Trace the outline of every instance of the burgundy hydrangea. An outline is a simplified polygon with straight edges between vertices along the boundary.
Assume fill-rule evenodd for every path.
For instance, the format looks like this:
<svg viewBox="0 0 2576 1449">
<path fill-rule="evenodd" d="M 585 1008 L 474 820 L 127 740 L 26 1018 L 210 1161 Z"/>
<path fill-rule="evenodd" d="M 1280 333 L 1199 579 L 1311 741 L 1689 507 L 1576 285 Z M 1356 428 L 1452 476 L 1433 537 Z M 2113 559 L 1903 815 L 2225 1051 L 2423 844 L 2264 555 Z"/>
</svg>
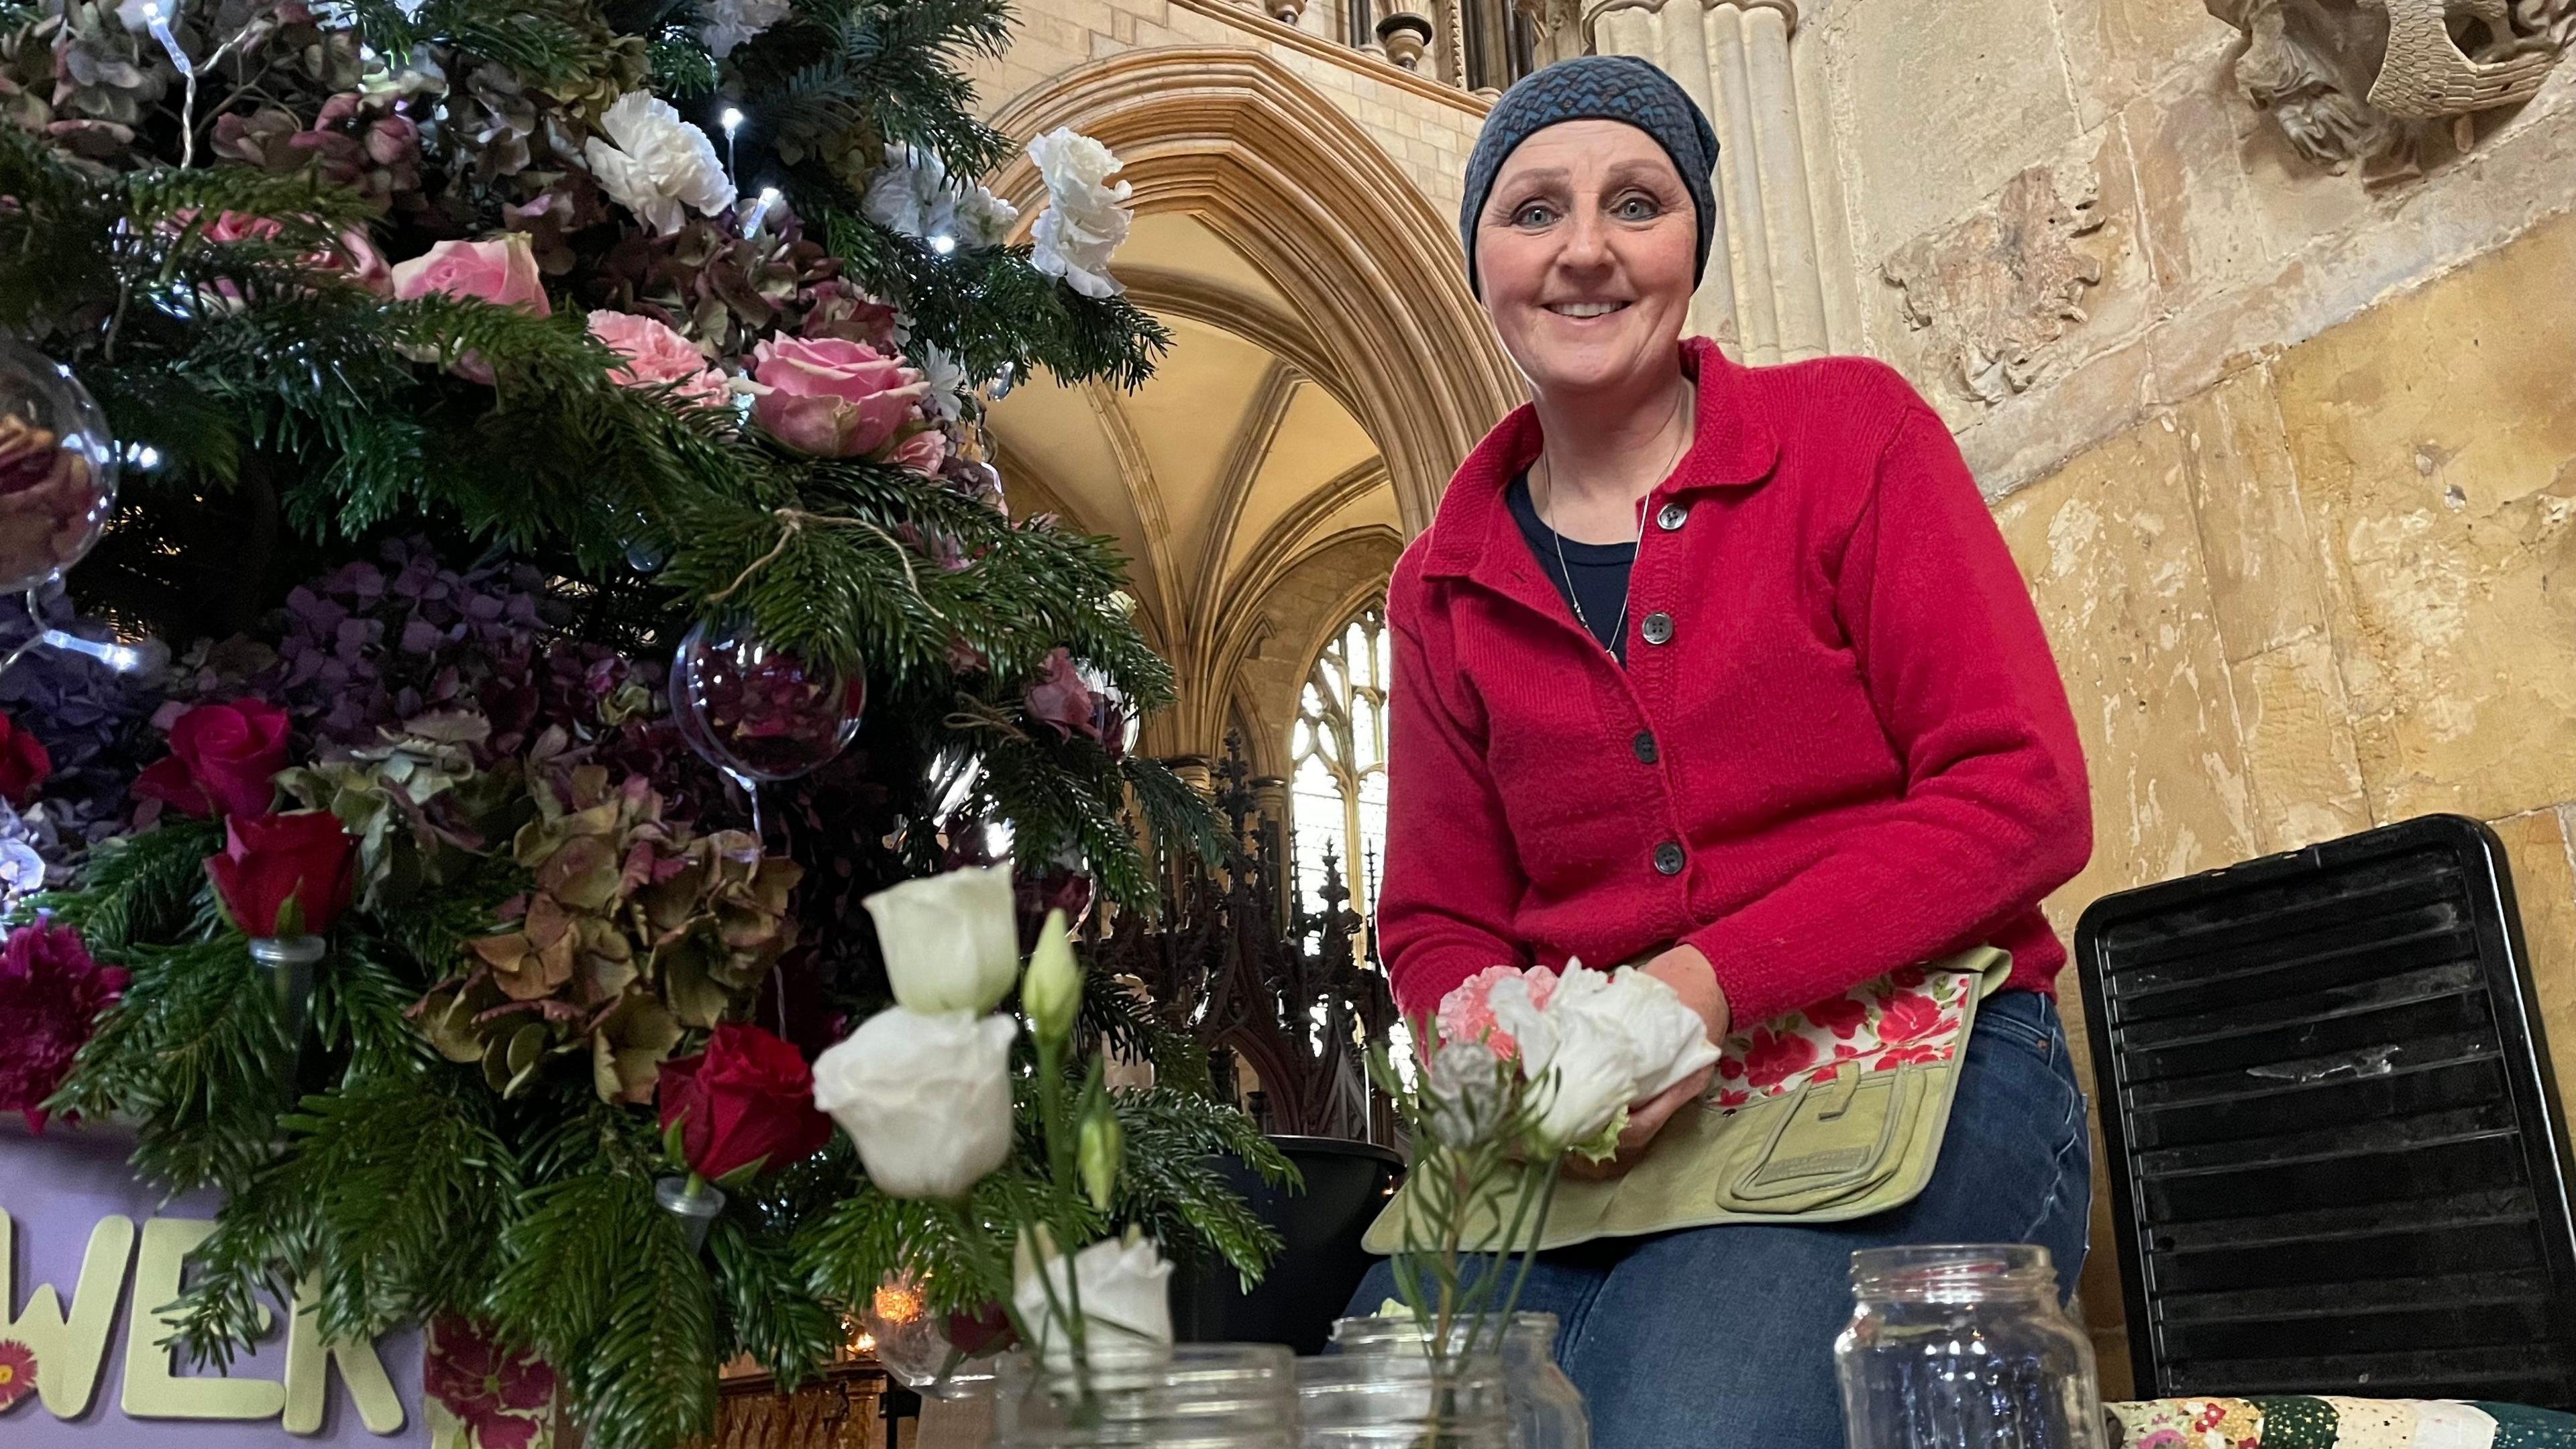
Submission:
<svg viewBox="0 0 2576 1449">
<path fill-rule="evenodd" d="M 80 1046 L 89 1038 L 96 1016 L 118 999 L 128 980 L 128 972 L 94 962 L 77 932 L 41 919 L 15 928 L 0 947 L 0 1111 L 19 1110 L 33 1130 L 41 1131 L 48 1116 L 42 1105 L 59 1086 Z"/>
</svg>

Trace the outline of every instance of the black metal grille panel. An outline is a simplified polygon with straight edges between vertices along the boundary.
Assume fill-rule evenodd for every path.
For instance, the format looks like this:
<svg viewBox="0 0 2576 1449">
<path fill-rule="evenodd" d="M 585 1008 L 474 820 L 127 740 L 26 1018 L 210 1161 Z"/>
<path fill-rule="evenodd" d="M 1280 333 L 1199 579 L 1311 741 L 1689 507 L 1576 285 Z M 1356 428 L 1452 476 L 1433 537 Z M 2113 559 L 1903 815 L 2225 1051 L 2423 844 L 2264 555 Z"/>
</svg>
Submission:
<svg viewBox="0 0 2576 1449">
<path fill-rule="evenodd" d="M 2576 1408 L 2576 1237 L 2571 1231 L 2562 1131 L 2501 845 L 2479 823 L 2437 815 L 2220 871 L 2107 897 L 2086 912 L 2075 939 L 2100 1095 L 2119 1253 L 2139 1395 L 2339 1393 L 2378 1397 L 2471 1397 Z"/>
</svg>

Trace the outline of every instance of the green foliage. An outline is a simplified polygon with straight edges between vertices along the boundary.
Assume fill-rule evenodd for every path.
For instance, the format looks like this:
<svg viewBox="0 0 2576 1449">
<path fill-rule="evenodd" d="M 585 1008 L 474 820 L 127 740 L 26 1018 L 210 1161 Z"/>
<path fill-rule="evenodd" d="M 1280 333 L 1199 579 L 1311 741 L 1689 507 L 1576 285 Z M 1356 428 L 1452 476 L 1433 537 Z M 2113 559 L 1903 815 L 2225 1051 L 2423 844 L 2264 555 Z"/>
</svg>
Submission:
<svg viewBox="0 0 2576 1449">
<path fill-rule="evenodd" d="M 1244 1113 L 1202 1094 L 1165 1087 L 1110 1093 L 1127 1146 L 1113 1215 L 1140 1226 L 1175 1255 L 1214 1255 L 1234 1267 L 1248 1290 L 1282 1246 L 1276 1230 L 1255 1214 L 1208 1165 L 1211 1158 L 1227 1154 L 1246 1163 L 1267 1183 L 1300 1187 L 1295 1169 Z"/>
<path fill-rule="evenodd" d="M 484 1305 L 502 1338 L 534 1348 L 555 1369 L 570 1405 L 602 1449 L 657 1449 L 712 1428 L 717 1389 L 710 1367 L 720 1361 L 714 1294 L 707 1273 L 686 1242 L 678 1219 L 655 1205 L 651 1179 L 638 1174 L 598 1170 L 538 1187 L 526 1196 L 524 1213 L 501 1234 L 501 1262 Z"/>
<path fill-rule="evenodd" d="M 56 923 L 79 930 L 93 952 L 112 958 L 137 941 L 170 938 L 207 910 L 212 890 L 203 868 L 204 857 L 222 850 L 222 827 L 212 822 L 174 820 L 154 830 L 112 838 L 92 852 L 79 890 L 38 894 L 23 905 L 16 917 L 25 920 L 38 911 L 51 911 Z"/>
<path fill-rule="evenodd" d="M 271 1159 L 278 1118 L 287 1101 L 293 1050 L 284 1030 L 275 992 L 251 961 L 243 937 L 231 932 L 175 946 L 133 946 L 116 957 L 133 972 L 121 1007 L 107 1014 L 75 1060 L 73 1072 L 51 1103 L 57 1109 L 99 1121 L 127 1113 L 139 1119 L 135 1166 L 172 1194 L 209 1186 L 238 1191 Z"/>
<path fill-rule="evenodd" d="M 842 1337 L 839 1317 L 814 1296 L 800 1272 L 792 1242 L 744 1223 L 742 1214 L 729 1214 L 713 1224 L 708 1242 L 723 1333 L 734 1350 L 748 1354 L 772 1374 L 781 1390 L 791 1390 L 836 1352 Z"/>
</svg>

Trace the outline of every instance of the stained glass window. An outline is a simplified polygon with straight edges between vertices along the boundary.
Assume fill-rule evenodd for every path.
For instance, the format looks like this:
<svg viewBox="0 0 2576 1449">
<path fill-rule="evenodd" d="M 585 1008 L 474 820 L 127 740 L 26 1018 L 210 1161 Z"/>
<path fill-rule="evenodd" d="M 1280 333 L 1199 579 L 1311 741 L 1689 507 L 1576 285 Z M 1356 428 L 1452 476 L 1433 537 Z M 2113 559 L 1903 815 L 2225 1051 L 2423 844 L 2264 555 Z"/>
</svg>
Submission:
<svg viewBox="0 0 2576 1449">
<path fill-rule="evenodd" d="M 1308 911 L 1322 910 L 1323 857 L 1329 842 L 1350 896 L 1348 907 L 1368 916 L 1378 863 L 1382 858 L 1387 809 L 1384 713 L 1390 683 L 1382 603 L 1372 603 L 1361 611 L 1318 653 L 1302 691 L 1291 743 L 1291 790 L 1297 885 Z"/>
</svg>

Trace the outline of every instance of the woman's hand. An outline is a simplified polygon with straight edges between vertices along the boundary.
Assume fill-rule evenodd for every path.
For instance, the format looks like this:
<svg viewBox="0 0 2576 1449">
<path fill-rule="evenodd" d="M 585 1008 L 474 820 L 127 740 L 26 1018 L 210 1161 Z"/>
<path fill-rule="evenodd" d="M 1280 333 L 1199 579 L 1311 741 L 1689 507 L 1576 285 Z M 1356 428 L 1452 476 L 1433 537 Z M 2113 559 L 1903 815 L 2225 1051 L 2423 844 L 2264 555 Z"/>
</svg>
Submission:
<svg viewBox="0 0 2576 1449">
<path fill-rule="evenodd" d="M 1635 1164 L 1663 1126 L 1685 1104 L 1704 1093 L 1715 1068 L 1705 1067 L 1646 1102 L 1632 1105 L 1627 1125 L 1620 1133 L 1616 1155 L 1597 1163 L 1569 1155 L 1563 1168 L 1569 1176 L 1597 1180 L 1619 1175 Z M 1681 999 L 1701 1015 L 1711 1042 L 1722 1044 L 1731 1023 L 1728 1005 L 1707 958 L 1697 949 L 1686 945 L 1673 948 L 1643 965 L 1642 971 L 1672 986 Z"/>
</svg>

